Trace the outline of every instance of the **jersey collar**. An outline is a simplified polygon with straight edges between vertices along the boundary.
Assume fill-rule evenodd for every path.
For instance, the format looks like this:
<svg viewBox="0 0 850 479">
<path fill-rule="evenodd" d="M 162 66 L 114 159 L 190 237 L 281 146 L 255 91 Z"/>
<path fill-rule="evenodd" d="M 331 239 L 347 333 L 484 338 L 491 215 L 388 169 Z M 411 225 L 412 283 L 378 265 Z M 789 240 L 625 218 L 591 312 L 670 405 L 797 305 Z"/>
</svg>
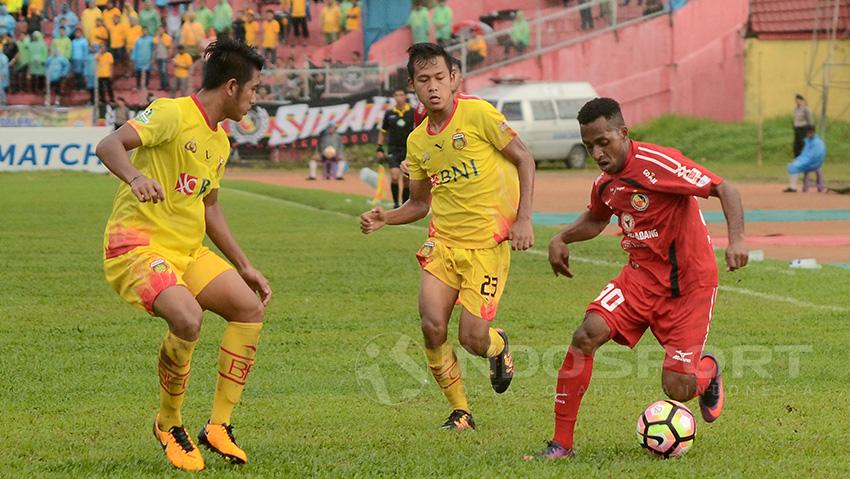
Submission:
<svg viewBox="0 0 850 479">
<path fill-rule="evenodd" d="M 213 126 L 210 121 L 205 110 L 199 101 L 196 95 L 192 93 L 191 97 L 198 110 L 204 118 L 205 122 L 209 129 L 215 132 L 217 131 L 217 125 Z"/>
<path fill-rule="evenodd" d="M 439 132 L 434 132 L 431 130 L 430 119 L 429 119 L 426 131 L 429 136 L 435 136 L 443 132 L 448 126 L 450 124 L 457 109 L 458 103 L 458 99 L 456 96 L 453 100 L 453 104 L 451 113 L 450 113 L 448 118 L 442 127 Z M 426 112 L 427 115 L 427 109 Z"/>
<path fill-rule="evenodd" d="M 392 111 L 398 113 L 399 116 L 403 116 L 407 111 L 411 110 L 410 104 L 406 102 L 404 108 L 400 111 L 395 105 L 392 109 Z"/>
</svg>

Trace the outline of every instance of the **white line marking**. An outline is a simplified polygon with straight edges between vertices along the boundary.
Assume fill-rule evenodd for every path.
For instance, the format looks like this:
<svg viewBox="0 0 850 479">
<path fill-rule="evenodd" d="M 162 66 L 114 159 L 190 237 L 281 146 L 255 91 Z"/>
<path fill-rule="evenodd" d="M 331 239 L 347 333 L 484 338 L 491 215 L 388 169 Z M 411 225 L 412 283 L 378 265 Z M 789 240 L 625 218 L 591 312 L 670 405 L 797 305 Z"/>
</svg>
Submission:
<svg viewBox="0 0 850 479">
<path fill-rule="evenodd" d="M 718 286 L 721 291 L 729 292 L 775 302 L 782 302 L 796 306 L 813 309 L 840 312 L 849 312 L 850 308 L 846 307 L 830 305 L 823 305 L 797 299 L 792 297 L 760 292 L 749 289 L 730 286 Z M 336 211 L 323 209 L 301 203 L 233 188 L 225 189 L 255 198 L 264 199 L 285 204 L 299 209 L 325 213 L 350 219 L 357 219 L 357 216 Z M 576 262 L 616 268 L 622 267 L 622 265 L 604 260 L 574 256 L 569 259 Z M 524 252 L 534 255 L 548 257 L 547 251 L 531 249 Z M 392 225 L 395 227 L 399 226 L 422 231 L 428 231 L 425 227 L 414 225 Z"/>
</svg>

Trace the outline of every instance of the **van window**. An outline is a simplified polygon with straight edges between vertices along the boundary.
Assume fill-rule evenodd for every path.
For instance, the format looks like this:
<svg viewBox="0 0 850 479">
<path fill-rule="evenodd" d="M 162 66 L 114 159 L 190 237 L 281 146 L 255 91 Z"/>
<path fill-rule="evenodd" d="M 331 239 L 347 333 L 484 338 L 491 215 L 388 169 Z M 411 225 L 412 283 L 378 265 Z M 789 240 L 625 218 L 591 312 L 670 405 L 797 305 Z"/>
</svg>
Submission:
<svg viewBox="0 0 850 479">
<path fill-rule="evenodd" d="M 484 100 L 491 104 L 494 108 L 498 108 L 497 105 L 497 100 L 487 99 Z"/>
<path fill-rule="evenodd" d="M 562 99 L 560 100 L 556 100 L 558 111 L 558 115 L 560 119 L 576 119 L 579 109 L 589 100 L 580 100 Z"/>
<path fill-rule="evenodd" d="M 522 121 L 524 120 L 522 111 L 521 102 L 505 102 L 502 106 L 502 112 L 508 121 Z"/>
<path fill-rule="evenodd" d="M 551 100 L 539 100 L 530 102 L 533 117 L 535 121 L 556 120 L 556 114 L 554 105 Z"/>
</svg>

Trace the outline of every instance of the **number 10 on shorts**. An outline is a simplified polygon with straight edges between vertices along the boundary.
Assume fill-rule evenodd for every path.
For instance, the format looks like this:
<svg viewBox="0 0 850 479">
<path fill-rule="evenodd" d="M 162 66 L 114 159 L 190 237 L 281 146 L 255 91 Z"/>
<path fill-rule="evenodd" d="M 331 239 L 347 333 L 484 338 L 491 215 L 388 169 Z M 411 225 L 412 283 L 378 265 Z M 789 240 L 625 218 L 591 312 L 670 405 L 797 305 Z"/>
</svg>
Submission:
<svg viewBox="0 0 850 479">
<path fill-rule="evenodd" d="M 600 305 L 610 312 L 612 312 L 621 304 L 625 301 L 625 299 L 620 289 L 615 287 L 614 283 L 609 283 L 600 293 L 595 299 L 594 302 L 598 301 Z"/>
</svg>

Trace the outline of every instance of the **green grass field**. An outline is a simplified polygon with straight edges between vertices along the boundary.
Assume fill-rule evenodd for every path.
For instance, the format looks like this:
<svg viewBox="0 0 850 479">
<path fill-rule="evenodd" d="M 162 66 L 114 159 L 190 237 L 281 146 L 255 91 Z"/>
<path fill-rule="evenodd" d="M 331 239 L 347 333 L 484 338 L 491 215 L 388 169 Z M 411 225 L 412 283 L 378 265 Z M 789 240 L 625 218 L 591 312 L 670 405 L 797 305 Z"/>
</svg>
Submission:
<svg viewBox="0 0 850 479">
<path fill-rule="evenodd" d="M 225 182 L 220 199 L 240 242 L 274 287 L 256 367 L 235 417 L 237 439 L 250 455 L 250 464 L 237 470 L 207 452 L 207 476 L 286 477 L 850 477 L 850 466 L 844 446 L 849 435 L 847 366 L 850 362 L 847 286 L 850 272 L 841 269 L 789 270 L 781 262 L 756 263 L 737 273 L 721 273 L 722 287 L 707 347 L 722 357 L 729 401 L 724 416 L 712 426 L 699 422 L 695 447 L 685 458 L 666 462 L 649 458 L 639 448 L 634 432 L 636 417 L 649 403 L 663 397 L 660 387 L 661 349 L 649 333 L 634 352 L 612 344 L 598 352 L 593 382 L 581 409 L 577 434 L 578 458 L 566 463 L 523 463 L 522 454 L 542 448 L 551 434 L 555 374 L 585 306 L 617 272 L 624 258 L 615 238 L 602 238 L 573 247 L 575 279 L 554 278 L 541 251 L 554 230 L 538 228 L 536 252 L 515 253 L 509 284 L 497 322 L 510 333 L 518 373 L 510 390 L 499 397 L 489 387 L 485 361 L 462 354 L 467 390 L 480 430 L 456 435 L 437 429 L 450 410 L 424 364 L 417 314 L 418 268 L 413 254 L 425 237 L 421 226 L 388 228 L 369 238 L 360 234 L 355 214 L 366 207 L 364 198 L 232 182 Z M 0 398 L 6 412 L 0 477 L 157 477 L 182 475 L 170 469 L 150 431 L 157 404 L 156 353 L 165 324 L 124 304 L 104 281 L 101 266 L 102 233 L 117 182 L 105 176 L 66 173 L 0 174 L 0 346 L 4 375 Z M 207 420 L 214 386 L 216 354 L 224 320 L 208 314 L 196 355 L 183 416 L 193 434 Z"/>
</svg>

